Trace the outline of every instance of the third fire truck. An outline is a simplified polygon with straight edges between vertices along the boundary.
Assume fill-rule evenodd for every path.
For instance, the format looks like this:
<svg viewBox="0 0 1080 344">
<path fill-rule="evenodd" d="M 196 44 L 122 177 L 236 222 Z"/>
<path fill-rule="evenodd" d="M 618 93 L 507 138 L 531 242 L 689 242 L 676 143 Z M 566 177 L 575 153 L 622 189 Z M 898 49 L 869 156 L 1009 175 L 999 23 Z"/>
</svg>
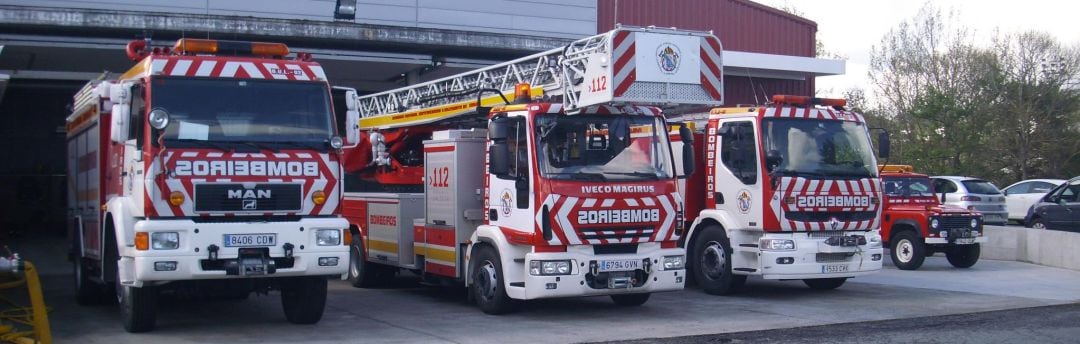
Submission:
<svg viewBox="0 0 1080 344">
<path fill-rule="evenodd" d="M 609 294 L 620 305 L 641 305 L 654 292 L 680 290 L 685 283 L 684 250 L 677 245 L 682 219 L 682 198 L 676 186 L 675 168 L 662 110 L 676 111 L 721 104 L 720 41 L 710 33 L 650 28 L 619 28 L 613 31 L 576 41 L 565 47 L 451 77 L 354 99 L 348 107 L 360 117 L 348 121 L 361 130 L 348 140 L 370 148 L 347 160 L 347 170 L 359 171 L 346 184 L 345 212 L 354 230 L 350 274 L 358 287 L 402 269 L 418 272 L 428 282 L 469 288 L 470 295 L 484 312 L 495 314 L 510 311 L 517 300 Z"/>
<path fill-rule="evenodd" d="M 879 271 L 882 265 L 882 241 L 879 234 L 881 205 L 880 186 L 868 128 L 862 115 L 844 110 L 844 100 L 775 95 L 772 105 L 746 108 L 716 108 L 707 115 L 683 116 L 684 124 L 698 129 L 692 144 L 697 145 L 695 160 L 704 167 L 687 179 L 686 204 L 687 233 L 682 242 L 688 253 L 688 268 L 695 281 L 709 293 L 726 294 L 739 290 L 749 275 L 778 280 L 802 280 L 813 289 L 838 288 L 848 278 Z M 881 156 L 887 156 L 887 135 L 882 135 Z"/>
</svg>

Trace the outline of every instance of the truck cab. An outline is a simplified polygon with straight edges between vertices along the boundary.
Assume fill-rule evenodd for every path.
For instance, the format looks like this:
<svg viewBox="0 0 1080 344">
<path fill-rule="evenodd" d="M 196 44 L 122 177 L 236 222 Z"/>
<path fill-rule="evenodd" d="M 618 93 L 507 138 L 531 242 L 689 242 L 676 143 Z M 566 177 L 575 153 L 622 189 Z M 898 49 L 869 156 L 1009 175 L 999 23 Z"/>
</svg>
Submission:
<svg viewBox="0 0 1080 344">
<path fill-rule="evenodd" d="M 891 258 L 895 266 L 902 270 L 916 270 L 924 263 L 925 257 L 944 252 L 948 260 L 955 267 L 966 268 L 975 264 L 979 258 L 980 244 L 988 241 L 984 234 L 981 213 L 959 207 L 941 204 L 937 195 L 934 191 L 931 180 L 927 175 L 916 173 L 911 165 L 880 165 L 883 188 L 884 208 L 882 214 L 882 236 L 885 243 L 890 249 Z"/>
</svg>

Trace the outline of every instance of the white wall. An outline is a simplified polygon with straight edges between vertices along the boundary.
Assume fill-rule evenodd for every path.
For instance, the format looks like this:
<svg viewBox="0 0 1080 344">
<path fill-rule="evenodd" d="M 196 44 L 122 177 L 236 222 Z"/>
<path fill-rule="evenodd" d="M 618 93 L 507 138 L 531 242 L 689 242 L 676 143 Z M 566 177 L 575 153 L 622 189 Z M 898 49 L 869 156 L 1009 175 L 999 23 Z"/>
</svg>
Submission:
<svg viewBox="0 0 1080 344">
<path fill-rule="evenodd" d="M 566 38 L 578 38 L 596 33 L 596 0 L 357 0 L 356 23 L 462 30 Z M 334 0 L 0 0 L 0 5 L 9 5 L 62 8 L 135 11 L 218 15 L 325 21 L 333 21 Z"/>
<path fill-rule="evenodd" d="M 988 243 L 981 245 L 981 258 L 987 259 L 1020 261 L 1075 270 L 1080 270 L 1080 250 L 1075 249 L 1080 245 L 1080 233 L 1051 230 L 1038 230 L 1026 228 L 1014 227 L 985 226 L 985 234 L 988 238 Z"/>
</svg>

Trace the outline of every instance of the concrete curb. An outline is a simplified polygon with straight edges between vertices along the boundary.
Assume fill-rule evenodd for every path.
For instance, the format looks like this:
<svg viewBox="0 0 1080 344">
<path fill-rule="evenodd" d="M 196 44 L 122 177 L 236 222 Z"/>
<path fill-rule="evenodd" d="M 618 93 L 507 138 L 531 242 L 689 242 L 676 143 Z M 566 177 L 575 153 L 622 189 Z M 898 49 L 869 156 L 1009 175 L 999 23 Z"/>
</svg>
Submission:
<svg viewBox="0 0 1080 344">
<path fill-rule="evenodd" d="M 1051 230 L 1037 230 L 1028 228 L 1014 227 L 986 226 L 984 229 L 989 241 L 981 246 L 981 258 L 987 259 L 1016 261 L 1025 262 L 1080 271 L 1080 250 L 1075 249 L 1080 246 L 1080 233 Z"/>
</svg>

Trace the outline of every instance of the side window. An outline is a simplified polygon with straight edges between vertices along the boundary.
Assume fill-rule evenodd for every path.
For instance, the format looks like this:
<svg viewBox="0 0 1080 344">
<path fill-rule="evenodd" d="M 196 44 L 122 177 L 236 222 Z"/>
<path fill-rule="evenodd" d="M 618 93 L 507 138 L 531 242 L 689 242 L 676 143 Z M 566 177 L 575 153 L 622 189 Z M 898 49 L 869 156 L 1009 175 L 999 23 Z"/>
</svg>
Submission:
<svg viewBox="0 0 1080 344">
<path fill-rule="evenodd" d="M 1032 184 L 1030 190 L 1026 191 L 1028 193 L 1045 194 L 1052 190 L 1056 185 L 1050 183 L 1042 182 L 1036 182 Z"/>
<path fill-rule="evenodd" d="M 721 138 L 721 161 L 743 184 L 750 185 L 757 183 L 758 166 L 756 150 L 757 146 L 755 133 L 752 122 L 747 121 L 723 123 L 720 132 L 724 133 Z"/>
<path fill-rule="evenodd" d="M 951 181 L 942 179 L 935 179 L 934 182 L 934 188 L 935 193 L 956 193 L 957 189 L 956 185 Z"/>
<path fill-rule="evenodd" d="M 131 93 L 132 97 L 132 101 L 130 113 L 131 120 L 128 127 L 129 133 L 128 139 L 136 139 L 136 145 L 141 151 L 145 139 L 144 130 L 146 126 L 144 118 L 146 113 L 145 88 L 140 84 L 135 84 L 132 88 Z"/>
<path fill-rule="evenodd" d="M 1022 194 L 1029 193 L 1033 183 L 1022 183 L 1011 187 L 1005 190 L 1009 195 L 1018 194 Z"/>
<path fill-rule="evenodd" d="M 1071 203 L 1080 201 L 1080 186 L 1080 182 L 1075 182 L 1062 189 L 1060 195 L 1060 199 L 1066 202 Z"/>
<path fill-rule="evenodd" d="M 507 139 L 507 143 L 509 147 L 510 158 L 509 171 L 508 175 L 498 176 L 503 179 L 516 179 L 529 177 L 529 162 L 527 134 L 526 122 L 520 118 L 512 123 L 509 127 L 509 133 Z"/>
</svg>

